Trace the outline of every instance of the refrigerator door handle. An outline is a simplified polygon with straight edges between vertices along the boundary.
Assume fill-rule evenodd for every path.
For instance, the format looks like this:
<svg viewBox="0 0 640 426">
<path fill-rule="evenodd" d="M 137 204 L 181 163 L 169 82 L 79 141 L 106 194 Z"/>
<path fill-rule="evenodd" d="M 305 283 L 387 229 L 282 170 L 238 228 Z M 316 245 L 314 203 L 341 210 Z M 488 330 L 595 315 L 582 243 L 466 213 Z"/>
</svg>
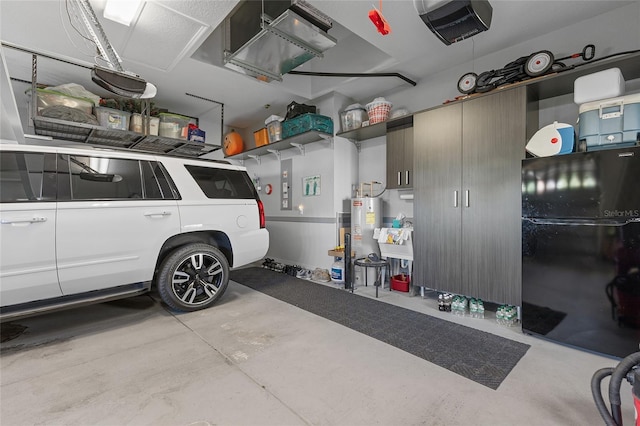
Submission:
<svg viewBox="0 0 640 426">
<path fill-rule="evenodd" d="M 454 196 L 453 207 L 456 208 L 458 207 L 458 191 L 456 190 L 454 190 Z"/>
<path fill-rule="evenodd" d="M 465 205 L 466 207 L 470 207 L 469 198 L 469 190 L 466 190 L 465 193 Z"/>
<path fill-rule="evenodd" d="M 523 219 L 537 225 L 549 225 L 572 226 L 578 225 L 583 226 L 610 226 L 621 227 L 631 223 L 635 223 L 640 222 L 640 218 L 631 218 L 625 221 L 598 220 L 596 219 L 547 219 L 529 218 L 523 217 Z"/>
</svg>

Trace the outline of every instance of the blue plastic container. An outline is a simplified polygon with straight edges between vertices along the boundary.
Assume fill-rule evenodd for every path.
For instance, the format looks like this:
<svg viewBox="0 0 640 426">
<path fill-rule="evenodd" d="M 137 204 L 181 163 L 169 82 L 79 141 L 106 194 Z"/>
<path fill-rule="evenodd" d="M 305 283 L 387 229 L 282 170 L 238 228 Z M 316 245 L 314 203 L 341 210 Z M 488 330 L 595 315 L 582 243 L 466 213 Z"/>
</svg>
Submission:
<svg viewBox="0 0 640 426">
<path fill-rule="evenodd" d="M 587 151 L 610 148 L 616 148 L 636 145 L 640 128 L 640 93 L 620 97 L 586 103 L 580 106 L 579 113 L 579 140 L 585 140 Z"/>
<path fill-rule="evenodd" d="M 282 122 L 282 138 L 284 139 L 310 131 L 319 131 L 333 135 L 333 121 L 330 117 L 308 113 Z"/>
</svg>

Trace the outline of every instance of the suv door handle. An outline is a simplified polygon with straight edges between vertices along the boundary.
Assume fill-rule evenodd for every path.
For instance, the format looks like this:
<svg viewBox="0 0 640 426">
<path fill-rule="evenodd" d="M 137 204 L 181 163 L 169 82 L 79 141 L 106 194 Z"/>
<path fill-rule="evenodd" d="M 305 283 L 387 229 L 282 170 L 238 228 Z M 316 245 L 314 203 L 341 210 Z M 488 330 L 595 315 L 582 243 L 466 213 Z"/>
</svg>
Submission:
<svg viewBox="0 0 640 426">
<path fill-rule="evenodd" d="M 161 216 L 170 216 L 172 213 L 168 211 L 163 211 L 161 212 L 148 212 L 144 213 L 144 216 L 148 217 Z"/>
<path fill-rule="evenodd" d="M 14 220 L 8 219 L 4 219 L 0 221 L 1 224 L 16 224 L 33 223 L 37 223 L 46 222 L 48 218 L 44 217 L 34 217 L 31 219 L 18 219 Z"/>
</svg>

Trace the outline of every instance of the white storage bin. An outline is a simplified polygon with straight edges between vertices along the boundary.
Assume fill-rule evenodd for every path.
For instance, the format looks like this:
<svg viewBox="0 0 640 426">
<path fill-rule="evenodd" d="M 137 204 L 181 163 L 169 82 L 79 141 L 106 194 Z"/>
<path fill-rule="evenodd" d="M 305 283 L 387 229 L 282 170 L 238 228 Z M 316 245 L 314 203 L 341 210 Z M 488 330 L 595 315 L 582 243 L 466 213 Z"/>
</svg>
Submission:
<svg viewBox="0 0 640 426">
<path fill-rule="evenodd" d="M 144 133 L 144 125 L 143 116 L 138 113 L 133 113 L 130 119 L 130 123 L 129 130 L 139 133 Z M 149 135 L 158 136 L 159 130 L 159 123 L 160 121 L 158 117 L 150 117 L 149 130 Z"/>
<path fill-rule="evenodd" d="M 282 116 L 273 115 L 265 120 L 265 123 L 268 135 L 269 143 L 273 143 L 282 140 L 282 124 L 281 124 L 284 119 Z"/>
<path fill-rule="evenodd" d="M 124 111 L 117 110 L 109 108 L 101 107 L 95 107 L 95 114 L 101 127 L 105 127 L 110 129 L 127 130 L 129 129 L 129 121 L 131 113 Z"/>
<path fill-rule="evenodd" d="M 579 105 L 588 102 L 622 96 L 625 92 L 625 81 L 619 68 L 612 68 L 606 70 L 587 75 L 577 78 L 574 82 L 574 102 Z"/>
<path fill-rule="evenodd" d="M 343 132 L 360 128 L 364 121 L 368 120 L 366 109 L 362 105 L 358 104 L 352 104 L 347 107 L 340 115 L 341 119 L 342 130 Z"/>
</svg>

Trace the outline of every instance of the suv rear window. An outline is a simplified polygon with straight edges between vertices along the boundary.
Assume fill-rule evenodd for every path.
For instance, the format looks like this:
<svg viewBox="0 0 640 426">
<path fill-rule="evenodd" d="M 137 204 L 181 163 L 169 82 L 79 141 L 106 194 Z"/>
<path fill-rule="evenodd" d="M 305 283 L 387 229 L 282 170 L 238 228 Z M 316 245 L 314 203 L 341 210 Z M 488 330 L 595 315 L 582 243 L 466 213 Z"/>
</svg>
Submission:
<svg viewBox="0 0 640 426">
<path fill-rule="evenodd" d="M 58 200 L 107 200 L 130 199 L 178 199 L 179 195 L 160 163 L 153 161 L 143 161 L 128 159 L 82 156 L 64 154 L 59 157 L 58 172 Z"/>
<path fill-rule="evenodd" d="M 257 199 L 257 195 L 254 186 L 246 172 L 237 170 L 231 170 L 219 168 L 212 168 L 189 165 L 185 165 L 186 169 L 191 175 L 208 198 L 215 199 Z"/>
<path fill-rule="evenodd" d="M 18 152 L 3 152 L 0 156 L 0 202 L 54 201 L 56 192 L 55 183 L 55 154 L 32 153 Z"/>
</svg>

